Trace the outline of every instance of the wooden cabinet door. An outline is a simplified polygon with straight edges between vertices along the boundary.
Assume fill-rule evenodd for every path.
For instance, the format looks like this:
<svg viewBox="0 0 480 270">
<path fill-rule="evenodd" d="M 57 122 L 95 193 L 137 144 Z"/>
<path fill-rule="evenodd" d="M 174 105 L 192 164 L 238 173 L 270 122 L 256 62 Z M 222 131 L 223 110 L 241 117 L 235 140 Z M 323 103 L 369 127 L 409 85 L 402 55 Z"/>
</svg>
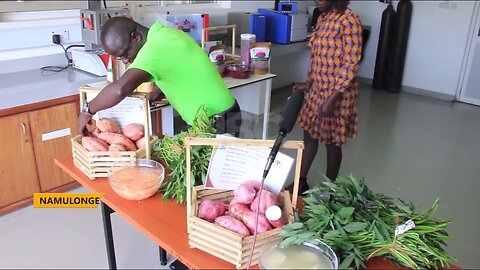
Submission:
<svg viewBox="0 0 480 270">
<path fill-rule="evenodd" d="M 54 164 L 54 159 L 59 156 L 72 155 L 70 138 L 78 132 L 76 127 L 78 111 L 78 102 L 74 102 L 35 111 L 29 112 L 32 134 L 38 173 L 42 192 L 46 192 L 64 185 L 73 182 L 71 178 Z"/>
<path fill-rule="evenodd" d="M 0 117 L 0 142 L 1 146 L 0 155 L 0 208 L 7 206 L 32 197 L 34 192 L 40 192 L 35 157 L 30 130 L 28 113 L 21 113 L 15 115 Z"/>
</svg>

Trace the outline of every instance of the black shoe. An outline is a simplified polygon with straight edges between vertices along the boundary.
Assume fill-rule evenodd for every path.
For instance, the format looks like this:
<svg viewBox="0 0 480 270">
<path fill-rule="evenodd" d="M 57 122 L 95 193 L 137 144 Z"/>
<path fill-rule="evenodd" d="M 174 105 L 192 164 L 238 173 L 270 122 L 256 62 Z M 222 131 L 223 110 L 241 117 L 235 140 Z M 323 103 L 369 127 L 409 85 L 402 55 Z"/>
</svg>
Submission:
<svg viewBox="0 0 480 270">
<path fill-rule="evenodd" d="M 309 190 L 309 186 L 306 180 L 307 179 L 301 178 L 299 182 L 299 195 L 303 197 L 304 196 L 303 193 Z M 291 193 L 293 194 L 293 186 L 294 188 L 293 182 L 292 184 L 286 187 L 285 190 L 287 190 Z"/>
<path fill-rule="evenodd" d="M 173 270 L 188 270 L 189 268 L 178 260 L 176 260 L 170 264 L 169 268 Z"/>
</svg>

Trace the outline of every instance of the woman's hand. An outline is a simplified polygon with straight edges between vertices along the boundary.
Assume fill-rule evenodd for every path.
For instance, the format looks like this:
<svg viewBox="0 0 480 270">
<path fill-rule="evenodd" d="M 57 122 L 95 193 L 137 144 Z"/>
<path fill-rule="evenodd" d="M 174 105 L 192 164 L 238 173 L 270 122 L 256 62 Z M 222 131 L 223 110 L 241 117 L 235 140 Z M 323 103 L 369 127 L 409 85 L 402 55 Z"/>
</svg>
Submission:
<svg viewBox="0 0 480 270">
<path fill-rule="evenodd" d="M 327 98 L 325 102 L 320 106 L 320 110 L 319 115 L 320 113 L 320 118 L 329 118 L 334 116 L 335 111 L 337 102 L 341 100 L 343 96 L 343 93 L 337 91 Z"/>
<path fill-rule="evenodd" d="M 312 84 L 310 80 L 309 81 L 301 83 L 294 83 L 293 90 L 296 91 L 296 90 L 307 91 L 309 90 Z"/>
</svg>

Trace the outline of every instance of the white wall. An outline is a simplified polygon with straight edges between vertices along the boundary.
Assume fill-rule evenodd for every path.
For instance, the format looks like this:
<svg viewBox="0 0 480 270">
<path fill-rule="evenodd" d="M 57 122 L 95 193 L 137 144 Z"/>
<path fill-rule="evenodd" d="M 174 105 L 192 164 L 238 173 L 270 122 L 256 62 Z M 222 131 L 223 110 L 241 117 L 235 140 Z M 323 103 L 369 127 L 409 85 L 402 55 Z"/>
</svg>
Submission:
<svg viewBox="0 0 480 270">
<path fill-rule="evenodd" d="M 402 85 L 436 92 L 453 96 L 456 92 L 466 46 L 468 31 L 473 13 L 474 1 L 449 1 L 449 9 L 440 8 L 440 1 L 414 1 L 411 25 L 403 80 Z M 373 78 L 377 45 L 382 13 L 386 5 L 375 1 L 352 1 L 351 6 L 360 16 L 364 24 L 372 26 L 372 34 L 366 49 L 365 57 L 359 72 L 359 76 L 367 78 Z"/>
<path fill-rule="evenodd" d="M 0 45 L 0 74 L 24 70 L 23 67 L 30 69 L 46 65 L 65 65 L 65 60 L 62 56 L 63 50 L 57 45 L 51 44 L 51 31 L 66 29 L 69 33 L 69 43 L 81 44 L 81 34 L 78 8 L 86 8 L 86 1 L 27 1 L 22 3 L 14 2 L 7 2 L 7 5 L 0 5 L 0 11 L 29 11 L 23 12 L 0 13 L 0 36 L 7 38 Z M 271 61 L 271 71 L 279 75 L 273 82 L 273 88 L 283 87 L 295 81 L 305 81 L 307 72 L 309 55 L 307 46 L 295 46 L 296 49 L 288 48 L 284 50 L 278 46 L 274 50 L 275 59 Z M 215 6 L 209 5 L 198 5 L 190 6 L 188 11 L 206 12 L 211 14 L 211 24 L 227 24 L 227 11 L 249 11 L 254 12 L 259 8 L 273 8 L 274 0 L 269 1 L 219 1 L 219 5 Z M 183 12 L 188 5 L 155 6 L 158 1 L 107 1 L 108 7 L 120 6 L 128 3 L 132 15 L 138 22 L 151 23 L 156 19 L 152 12 Z M 301 1 L 298 8 L 306 13 L 308 5 L 313 5 L 314 1 Z M 28 64 L 29 59 L 36 59 L 40 57 L 44 61 L 37 61 L 39 66 Z M 51 63 L 44 63 L 51 58 Z M 55 10 L 69 8 L 70 10 Z"/>
</svg>

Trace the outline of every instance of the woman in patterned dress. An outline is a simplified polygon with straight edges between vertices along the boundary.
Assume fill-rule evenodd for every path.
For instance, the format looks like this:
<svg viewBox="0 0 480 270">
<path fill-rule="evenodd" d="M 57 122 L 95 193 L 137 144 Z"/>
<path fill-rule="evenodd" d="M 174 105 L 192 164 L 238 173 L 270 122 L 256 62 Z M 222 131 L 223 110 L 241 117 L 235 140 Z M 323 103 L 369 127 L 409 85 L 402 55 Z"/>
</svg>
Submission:
<svg viewBox="0 0 480 270">
<path fill-rule="evenodd" d="M 304 131 L 304 138 L 305 148 L 303 154 L 301 168 L 300 193 L 309 189 L 306 178 L 311 165 L 317 153 L 319 142 L 326 146 L 327 154 L 327 163 L 326 176 L 333 181 L 337 178 L 342 160 L 342 145 L 346 143 L 347 138 L 353 138 L 357 135 L 358 123 L 357 107 L 358 93 L 358 84 L 355 80 L 358 68 L 358 64 L 361 59 L 362 43 L 362 27 L 359 17 L 348 7 L 349 1 L 333 0 L 334 1 L 314 0 L 321 13 L 313 35 L 309 42 L 311 49 L 310 65 L 307 82 L 294 85 L 294 90 L 305 90 L 308 94 L 299 116 L 299 125 Z"/>
</svg>

